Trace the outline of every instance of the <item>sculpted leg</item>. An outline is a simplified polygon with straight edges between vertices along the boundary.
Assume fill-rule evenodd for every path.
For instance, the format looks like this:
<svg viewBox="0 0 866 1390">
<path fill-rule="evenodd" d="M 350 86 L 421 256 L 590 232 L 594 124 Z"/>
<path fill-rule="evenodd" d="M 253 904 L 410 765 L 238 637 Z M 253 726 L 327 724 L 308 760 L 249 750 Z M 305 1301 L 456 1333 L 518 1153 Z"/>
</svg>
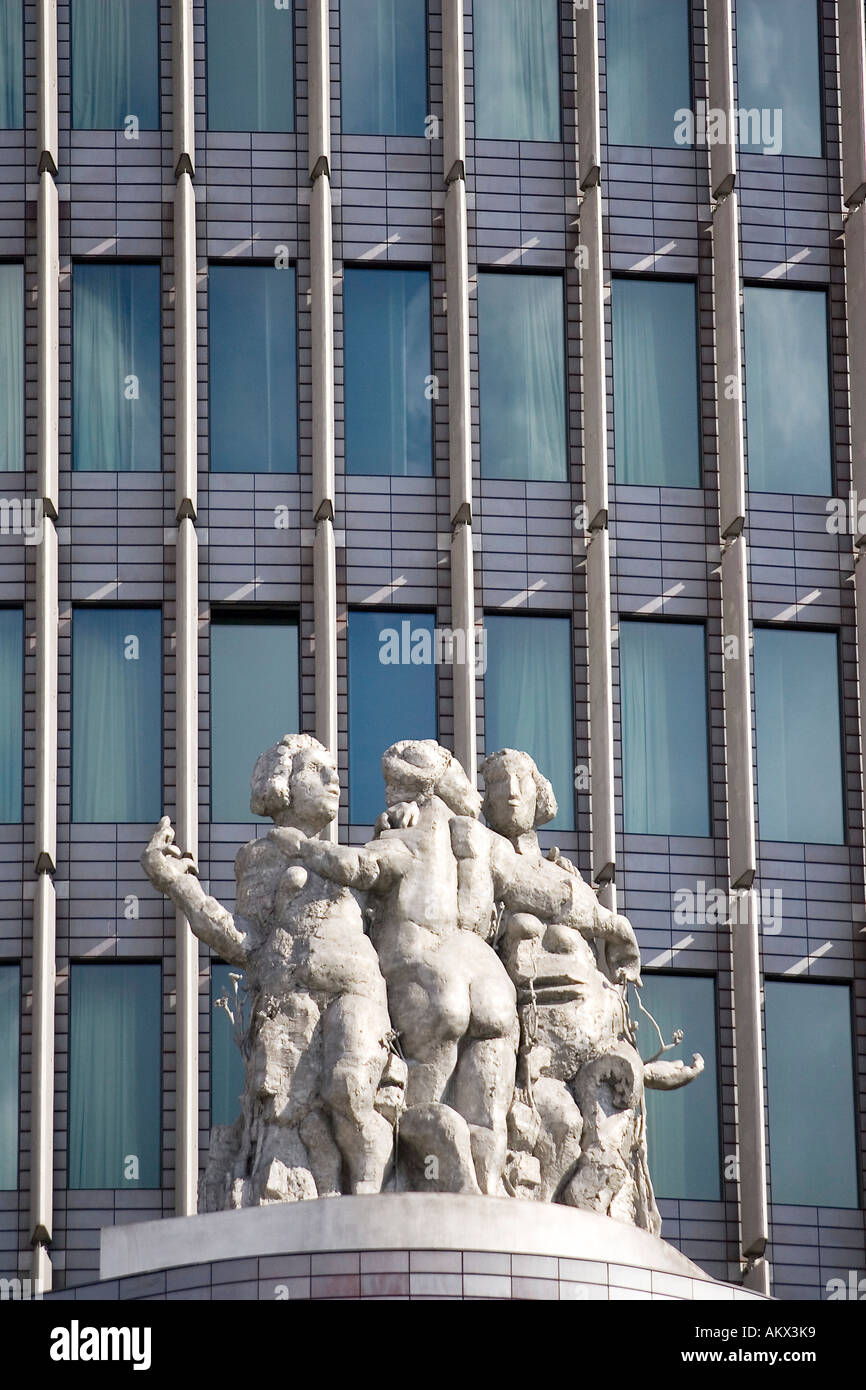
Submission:
<svg viewBox="0 0 866 1390">
<path fill-rule="evenodd" d="M 503 1195 L 502 1179 L 507 1153 L 507 1118 L 514 1087 L 515 1061 L 515 1045 L 513 1037 L 495 1039 L 469 1039 L 465 1042 L 450 1093 L 450 1100 L 454 1107 L 466 1120 L 469 1126 L 471 1149 L 480 1191 L 489 1195 Z"/>
<path fill-rule="evenodd" d="M 389 1020 L 376 1005 L 362 996 L 346 995 L 332 1002 L 323 1016 L 324 1063 L 323 1097 L 330 1110 L 335 1136 L 348 1170 L 349 1189 L 352 1194 L 380 1192 L 393 1147 L 392 1125 L 374 1108 L 377 1087 L 388 1055 L 382 1040 Z"/>
</svg>

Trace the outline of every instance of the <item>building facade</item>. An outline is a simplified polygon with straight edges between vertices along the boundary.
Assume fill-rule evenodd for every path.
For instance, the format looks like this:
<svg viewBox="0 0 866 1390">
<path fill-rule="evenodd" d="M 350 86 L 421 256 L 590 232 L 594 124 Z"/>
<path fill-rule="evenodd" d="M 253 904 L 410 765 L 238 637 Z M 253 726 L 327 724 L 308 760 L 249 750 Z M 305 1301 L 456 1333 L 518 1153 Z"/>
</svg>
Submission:
<svg viewBox="0 0 866 1390">
<path fill-rule="evenodd" d="M 0 1273 L 63 1289 L 94 1280 L 100 1226 L 193 1211 L 211 1122 L 230 1120 L 236 1062 L 217 997 L 231 982 L 144 879 L 138 856 L 164 810 L 217 898 L 232 906 L 234 854 L 253 833 L 245 785 L 256 753 L 287 731 L 311 731 L 338 755 L 343 791 L 339 838 L 362 844 L 383 805 L 377 757 L 399 737 L 438 737 L 474 775 L 486 751 L 525 746 L 556 787 L 559 815 L 544 832 L 633 923 L 644 955 L 644 1003 L 682 1054 L 703 1053 L 705 1076 L 651 1110 L 651 1160 L 667 1239 L 714 1276 L 790 1299 L 866 1296 L 863 1142 L 866 1121 L 863 770 L 857 652 L 866 640 L 866 507 L 866 70 L 862 0 L 63 0 L 0 0 L 0 852 Z M 645 1018 L 646 1056 L 659 1047 Z"/>
</svg>

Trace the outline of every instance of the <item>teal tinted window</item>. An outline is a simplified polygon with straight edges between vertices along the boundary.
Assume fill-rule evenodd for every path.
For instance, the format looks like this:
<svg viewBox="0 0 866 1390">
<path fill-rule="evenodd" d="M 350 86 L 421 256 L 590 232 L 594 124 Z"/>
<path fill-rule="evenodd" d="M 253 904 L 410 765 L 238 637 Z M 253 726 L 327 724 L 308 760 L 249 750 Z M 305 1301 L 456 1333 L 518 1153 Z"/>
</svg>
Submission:
<svg viewBox="0 0 866 1390">
<path fill-rule="evenodd" d="M 527 752 L 554 787 L 559 813 L 546 829 L 574 829 L 574 767 L 571 622 L 568 618 L 485 616 L 486 641 L 485 706 L 485 746 L 488 754 L 507 747 Z"/>
<path fill-rule="evenodd" d="M 23 650 L 24 644 L 23 615 L 21 610 L 0 608 L 0 824 L 20 823 L 22 814 L 23 742 Z"/>
<path fill-rule="evenodd" d="M 534 274 L 482 272 L 478 276 L 478 317 L 481 468 L 482 477 L 550 481 L 567 480 L 564 296 L 561 277 Z"/>
<path fill-rule="evenodd" d="M 745 350 L 749 485 L 751 490 L 829 496 L 832 490 L 828 317 L 826 293 L 822 291 L 747 286 L 744 291 Z"/>
<path fill-rule="evenodd" d="M 73 964 L 70 971 L 68 1183 L 69 1189 L 152 1189 L 160 1186 L 161 1092 L 161 972 L 159 964 L 86 964 Z"/>
<path fill-rule="evenodd" d="M 683 1041 L 663 1056 L 665 1060 L 681 1059 L 690 1064 L 694 1053 L 703 1056 L 705 1071 L 685 1087 L 671 1092 L 646 1090 L 649 1165 L 656 1198 L 719 1200 L 720 1192 L 719 1119 L 715 983 L 713 978 L 651 972 L 644 972 L 641 1002 L 657 1022 L 665 1044 L 671 1043 L 675 1030 L 683 1030 Z M 651 1021 L 636 1007 L 631 1012 L 638 1023 L 639 1050 L 645 1061 L 657 1053 L 661 1045 Z"/>
<path fill-rule="evenodd" d="M 24 127 L 23 81 L 24 65 L 23 42 L 23 0 L 0 0 L 0 129 L 11 129 Z"/>
<path fill-rule="evenodd" d="M 155 609 L 93 607 L 74 610 L 72 628 L 72 817 L 75 822 L 130 823 L 157 821 L 162 813 L 162 756 L 161 725 L 162 695 L 161 613 Z"/>
<path fill-rule="evenodd" d="M 559 0 L 473 0 L 473 28 L 475 133 L 477 138 L 554 142 L 560 140 L 559 43 Z"/>
<path fill-rule="evenodd" d="M 822 152 L 819 10 L 817 0 L 736 0 L 736 41 L 738 106 L 744 114 L 740 116 L 740 150 L 777 154 L 820 157 Z"/>
<path fill-rule="evenodd" d="M 231 1125 L 238 1118 L 245 1077 L 243 1059 L 235 1037 L 235 1028 L 240 1016 L 245 1023 L 249 1018 L 247 1001 L 243 986 L 243 972 L 236 967 L 215 962 L 211 968 L 211 1125 Z M 234 1018 L 221 1006 L 216 1005 L 219 999 L 225 999 Z"/>
<path fill-rule="evenodd" d="M 134 133 L 136 129 L 153 130 L 159 129 L 159 57 L 157 0 L 71 0 L 72 127 L 84 130 L 126 130 Z"/>
<path fill-rule="evenodd" d="M 664 835 L 705 836 L 710 834 L 710 808 L 708 756 L 708 716 L 704 627 L 700 624 L 622 620 L 619 628 L 624 828 L 626 833 Z"/>
<path fill-rule="evenodd" d="M 80 471 L 160 471 L 161 462 L 160 272 L 157 266 L 103 263 L 76 263 L 73 275 L 73 467 Z"/>
<path fill-rule="evenodd" d="M 847 985 L 808 982 L 766 981 L 765 990 L 767 1077 L 771 1190 L 773 1203 L 848 1208 L 857 1208 L 858 1197 L 850 991 Z"/>
<path fill-rule="evenodd" d="M 420 476 L 432 474 L 432 442 L 430 276 L 426 270 L 350 269 L 345 270 L 343 287 L 344 325 L 346 472 L 353 474 Z"/>
<path fill-rule="evenodd" d="M 608 135 L 609 144 L 618 145 L 672 147 L 676 145 L 677 113 L 692 108 L 690 64 L 689 0 L 606 0 L 604 18 Z"/>
<path fill-rule="evenodd" d="M 0 264 L 0 471 L 24 471 L 24 287 L 23 266 L 14 264 Z"/>
<path fill-rule="evenodd" d="M 291 2 L 277 7 L 273 0 L 207 0 L 207 120 L 209 130 L 216 131 L 289 132 L 294 130 L 293 55 L 293 8 Z"/>
<path fill-rule="evenodd" d="M 698 356 L 695 285 L 691 282 L 615 277 L 612 296 L 614 375 L 614 411 L 617 483 L 671 487 L 700 487 L 701 481 Z"/>
<path fill-rule="evenodd" d="M 14 1191 L 18 1185 L 20 1003 L 20 971 L 18 965 L 1 965 L 0 970 L 0 1191 Z"/>
<path fill-rule="evenodd" d="M 351 611 L 348 625 L 349 757 L 350 822 L 370 826 L 385 808 L 381 758 L 386 749 L 398 740 L 437 738 L 434 627 L 433 616 L 421 613 Z"/>
<path fill-rule="evenodd" d="M 838 642 L 836 633 L 786 629 L 755 628 L 754 649 L 759 830 L 763 840 L 840 844 L 844 842 L 843 784 Z"/>
<path fill-rule="evenodd" d="M 212 472 L 297 472 L 298 458 L 296 319 L 296 273 L 293 267 L 212 265 L 209 270 L 209 344 L 210 466 Z"/>
<path fill-rule="evenodd" d="M 343 134 L 424 136 L 427 110 L 427 80 L 426 0 L 340 0 L 341 52 L 341 113 Z"/>
<path fill-rule="evenodd" d="M 243 823 L 255 820 L 250 810 L 250 779 L 258 755 L 288 733 L 299 732 L 298 623 L 281 617 L 239 617 L 213 614 L 210 631 L 211 663 L 211 812 L 213 821 Z"/>
</svg>

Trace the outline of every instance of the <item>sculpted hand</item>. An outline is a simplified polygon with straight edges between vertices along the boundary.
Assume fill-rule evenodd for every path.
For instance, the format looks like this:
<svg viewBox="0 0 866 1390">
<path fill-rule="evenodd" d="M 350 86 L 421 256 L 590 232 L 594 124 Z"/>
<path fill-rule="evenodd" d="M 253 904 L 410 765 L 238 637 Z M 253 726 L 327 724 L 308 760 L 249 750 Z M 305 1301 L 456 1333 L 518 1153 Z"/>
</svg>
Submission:
<svg viewBox="0 0 866 1390">
<path fill-rule="evenodd" d="M 187 875 L 197 876 L 197 868 L 193 856 L 180 850 L 175 842 L 174 833 L 168 817 L 163 817 L 141 857 L 141 863 L 151 883 L 163 893 L 167 893 Z"/>
<path fill-rule="evenodd" d="M 403 802 L 395 805 L 384 812 L 377 819 L 374 830 L 374 836 L 378 837 L 385 831 L 411 828 L 418 822 L 419 810 L 416 802 Z"/>
</svg>

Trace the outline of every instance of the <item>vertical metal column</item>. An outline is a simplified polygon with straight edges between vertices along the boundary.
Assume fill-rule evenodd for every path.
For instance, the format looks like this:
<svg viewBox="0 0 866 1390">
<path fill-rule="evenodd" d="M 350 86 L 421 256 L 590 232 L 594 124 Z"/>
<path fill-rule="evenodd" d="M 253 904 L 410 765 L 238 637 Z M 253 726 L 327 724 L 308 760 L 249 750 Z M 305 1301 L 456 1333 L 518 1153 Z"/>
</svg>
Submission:
<svg viewBox="0 0 866 1390">
<path fill-rule="evenodd" d="M 769 1292 L 769 1270 L 763 1257 L 769 1235 L 766 1175 L 767 1164 L 762 1065 L 761 993 L 757 912 L 751 887 L 757 870 L 753 783 L 747 545 L 744 533 L 746 506 L 740 296 L 739 230 L 733 84 L 732 16 L 730 0 L 707 0 L 709 107 L 726 112 L 725 139 L 710 148 L 710 190 L 713 202 L 713 253 L 720 518 L 729 872 L 732 905 L 731 926 L 739 1168 L 740 1253 L 746 1267 L 744 1282 L 756 1291 Z"/>
<path fill-rule="evenodd" d="M 578 145 L 577 172 L 580 241 L 578 265 L 580 270 L 582 339 L 582 406 L 585 525 L 587 548 L 587 599 L 590 750 L 591 871 L 605 905 L 615 909 L 616 848 L 615 843 L 613 709 L 611 639 L 611 608 L 604 299 L 597 0 L 588 5 L 575 11 Z"/>
<path fill-rule="evenodd" d="M 333 755 L 337 755 L 337 681 L 335 507 L 333 252 L 332 198 L 330 176 L 330 41 L 328 0 L 309 0 L 307 10 L 309 119 L 308 171 L 311 183 L 310 226 L 312 374 L 312 444 L 313 452 L 312 509 L 315 530 L 313 555 L 316 737 Z M 336 822 L 323 833 L 328 839 L 336 836 Z"/>
<path fill-rule="evenodd" d="M 59 513 L 59 233 L 58 194 L 57 25 L 56 0 L 40 0 L 37 9 L 37 171 L 39 182 L 37 209 L 37 267 L 38 488 L 42 517 L 42 540 L 36 555 L 36 663 L 37 667 L 34 866 L 37 875 L 33 915 L 30 1241 L 33 1249 L 32 1277 L 39 1292 L 51 1289 L 52 1271 L 48 1250 L 53 1229 L 54 1043 L 56 969 L 56 902 L 53 875 L 56 869 L 58 636 L 58 542 L 56 524 Z"/>
<path fill-rule="evenodd" d="M 198 545 L 196 529 L 197 501 L 197 426 L 196 221 L 193 179 L 195 171 L 193 0 L 173 0 L 172 64 L 174 193 L 175 369 L 176 436 L 175 440 L 176 578 L 176 813 L 178 842 L 185 851 L 198 856 Z M 176 1105 L 175 1208 L 178 1215 L 193 1215 L 197 1209 L 198 1157 L 198 944 L 183 913 L 176 912 Z"/>
<path fill-rule="evenodd" d="M 445 229 L 448 379 L 452 624 L 454 632 L 464 634 L 454 647 L 452 666 L 455 753 L 471 782 L 475 784 L 477 759 L 475 641 L 475 583 L 473 545 L 470 371 L 468 232 L 466 190 L 464 16 L 463 0 L 443 0 L 443 173 L 446 186 Z"/>
</svg>

